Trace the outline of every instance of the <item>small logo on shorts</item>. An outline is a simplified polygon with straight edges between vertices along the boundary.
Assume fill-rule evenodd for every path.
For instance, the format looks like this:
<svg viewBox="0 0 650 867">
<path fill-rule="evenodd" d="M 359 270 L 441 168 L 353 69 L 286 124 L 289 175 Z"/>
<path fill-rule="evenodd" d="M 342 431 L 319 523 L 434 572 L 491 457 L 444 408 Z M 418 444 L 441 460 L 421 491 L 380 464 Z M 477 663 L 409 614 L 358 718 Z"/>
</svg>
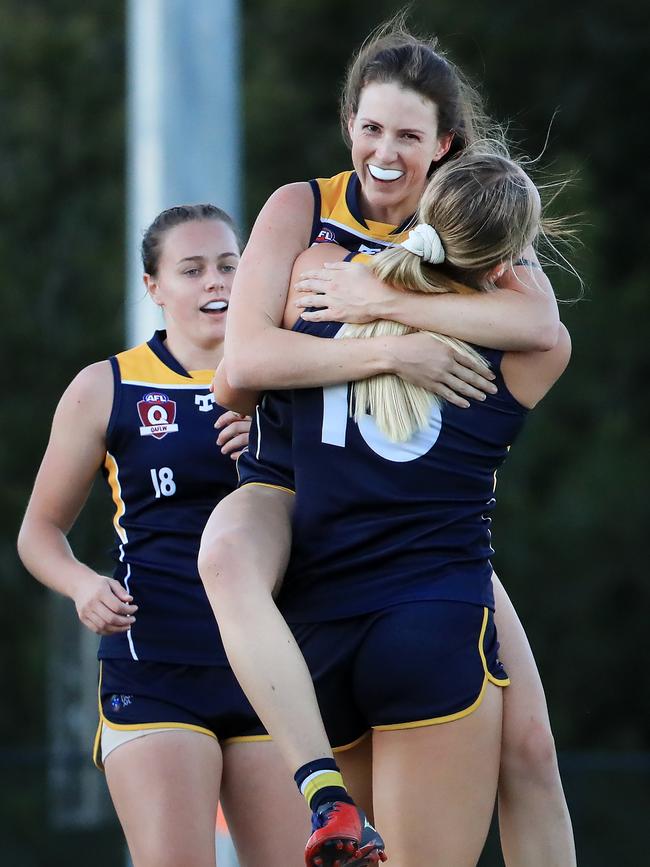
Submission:
<svg viewBox="0 0 650 867">
<path fill-rule="evenodd" d="M 120 695 L 114 694 L 111 698 L 110 705 L 112 712 L 118 712 L 132 704 L 133 700 L 133 695 Z"/>
</svg>

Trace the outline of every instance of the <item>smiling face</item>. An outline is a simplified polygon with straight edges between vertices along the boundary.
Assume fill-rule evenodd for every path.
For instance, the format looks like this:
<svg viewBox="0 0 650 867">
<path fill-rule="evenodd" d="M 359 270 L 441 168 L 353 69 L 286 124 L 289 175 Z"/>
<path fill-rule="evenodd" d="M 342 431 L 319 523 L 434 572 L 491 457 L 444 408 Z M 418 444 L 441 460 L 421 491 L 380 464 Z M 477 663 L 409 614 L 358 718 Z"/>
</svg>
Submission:
<svg viewBox="0 0 650 867">
<path fill-rule="evenodd" d="M 239 258 L 239 246 L 233 230 L 218 218 L 187 221 L 171 228 L 162 236 L 157 273 L 153 275 L 145 274 L 145 284 L 154 302 L 163 308 L 169 339 L 187 346 L 209 351 L 223 343 L 228 305 L 234 277 Z"/>
<path fill-rule="evenodd" d="M 427 183 L 427 177 L 432 163 L 441 159 L 449 148 L 454 133 L 438 134 L 437 105 L 410 89 L 405 89 L 395 83 L 372 82 L 364 87 L 361 93 L 357 113 L 349 120 L 349 132 L 352 143 L 352 161 L 361 183 L 361 206 L 365 217 L 376 221 L 398 225 L 415 212 L 421 195 Z"/>
</svg>

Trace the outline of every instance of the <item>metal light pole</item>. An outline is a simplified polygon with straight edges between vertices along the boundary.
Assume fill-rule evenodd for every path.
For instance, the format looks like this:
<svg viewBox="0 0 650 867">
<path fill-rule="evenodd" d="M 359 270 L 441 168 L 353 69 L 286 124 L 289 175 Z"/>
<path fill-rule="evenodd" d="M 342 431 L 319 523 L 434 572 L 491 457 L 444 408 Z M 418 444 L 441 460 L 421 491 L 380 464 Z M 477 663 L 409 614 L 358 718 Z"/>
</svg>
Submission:
<svg viewBox="0 0 650 867">
<path fill-rule="evenodd" d="M 128 0 L 128 178 L 127 248 L 128 252 L 128 289 L 126 307 L 127 344 L 131 346 L 148 339 L 155 328 L 160 326 L 159 311 L 144 295 L 139 247 L 143 232 L 160 210 L 178 204 L 211 202 L 228 211 L 237 221 L 241 216 L 241 170 L 239 21 L 238 0 Z"/>
<path fill-rule="evenodd" d="M 127 278 L 126 321 L 127 343 L 130 347 L 148 339 L 161 322 L 159 310 L 144 294 L 140 256 L 140 244 L 143 232 L 159 212 L 172 205 L 210 202 L 228 211 L 239 223 L 241 219 L 241 157 L 239 27 L 238 0 L 128 0 L 127 215 Z M 217 842 L 221 867 L 236 867 L 236 859 L 229 838 L 219 834 Z"/>
</svg>

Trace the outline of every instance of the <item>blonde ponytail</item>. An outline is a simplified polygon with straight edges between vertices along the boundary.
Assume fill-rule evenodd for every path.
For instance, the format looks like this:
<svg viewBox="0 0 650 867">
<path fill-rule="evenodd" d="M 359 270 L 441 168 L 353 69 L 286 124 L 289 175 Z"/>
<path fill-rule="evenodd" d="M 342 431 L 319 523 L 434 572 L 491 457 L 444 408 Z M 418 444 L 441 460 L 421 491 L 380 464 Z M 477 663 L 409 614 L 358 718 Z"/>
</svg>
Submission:
<svg viewBox="0 0 650 867">
<path fill-rule="evenodd" d="M 406 442 L 418 431 L 427 427 L 433 407 L 441 403 L 440 398 L 426 389 L 406 381 L 394 374 L 383 374 L 352 383 L 351 415 L 358 424 L 366 413 L 373 417 L 379 430 L 393 442 Z M 398 336 L 418 332 L 413 328 L 389 320 L 378 320 L 371 323 L 360 325 L 345 324 L 340 332 L 342 337 L 366 338 L 372 337 Z M 454 350 L 470 357 L 489 368 L 481 355 L 463 341 L 433 332 L 425 332 Z"/>
<path fill-rule="evenodd" d="M 524 171 L 506 155 L 497 153 L 495 143 L 487 142 L 482 150 L 471 148 L 436 170 L 423 195 L 418 212 L 418 225 L 407 243 L 384 250 L 373 258 L 370 268 L 380 279 L 396 288 L 426 293 L 464 293 L 490 289 L 489 274 L 494 267 L 503 263 L 511 265 L 529 243 L 533 242 L 540 230 L 541 206 L 538 191 Z M 393 441 L 404 442 L 428 424 L 432 408 L 440 399 L 424 388 L 412 385 L 396 375 L 381 375 L 352 383 L 351 413 L 357 422 L 367 413 L 373 416 L 380 431 Z M 340 336 L 359 338 L 405 335 L 419 330 L 394 322 L 381 320 L 363 325 L 343 325 Z M 427 332 L 454 350 L 483 364 L 487 372 L 489 365 L 477 351 L 464 341 L 431 332 Z"/>
</svg>

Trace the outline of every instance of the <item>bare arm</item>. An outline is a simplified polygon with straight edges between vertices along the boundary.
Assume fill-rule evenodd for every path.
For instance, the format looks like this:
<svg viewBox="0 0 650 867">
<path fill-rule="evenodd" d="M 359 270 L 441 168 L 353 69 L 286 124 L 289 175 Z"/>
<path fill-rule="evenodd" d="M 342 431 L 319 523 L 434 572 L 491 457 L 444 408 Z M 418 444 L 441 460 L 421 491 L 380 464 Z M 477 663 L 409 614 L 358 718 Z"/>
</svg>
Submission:
<svg viewBox="0 0 650 867">
<path fill-rule="evenodd" d="M 390 354 L 386 341 L 323 341 L 315 337 L 281 330 L 292 266 L 298 255 L 307 248 L 313 213 L 313 195 L 308 183 L 287 185 L 274 193 L 260 212 L 237 270 L 229 307 L 225 352 L 229 385 L 239 389 L 291 388 L 329 385 L 388 371 Z"/>
<path fill-rule="evenodd" d="M 544 351 L 505 353 L 501 365 L 501 371 L 510 392 L 524 407 L 533 408 L 547 393 L 562 374 L 568 364 L 571 353 L 571 342 L 568 330 L 560 323 L 556 344 L 552 349 Z"/>
<path fill-rule="evenodd" d="M 467 404 L 454 393 L 464 388 L 464 382 L 482 389 L 486 382 L 471 364 L 425 335 L 416 335 L 358 340 L 323 340 L 315 336 L 281 330 L 293 262 L 308 245 L 313 213 L 313 195 L 309 184 L 291 184 L 276 191 L 261 211 L 237 270 L 229 308 L 225 353 L 229 386 L 252 390 L 325 386 L 385 373 L 395 373 L 461 405 Z M 451 373 L 453 381 L 444 381 Z"/>
<path fill-rule="evenodd" d="M 227 375 L 225 358 L 220 363 L 216 370 L 212 384 L 212 390 L 216 400 L 221 406 L 233 411 L 242 415 L 252 415 L 259 399 L 259 391 L 232 388 Z"/>
<path fill-rule="evenodd" d="M 112 403 L 113 385 L 109 362 L 100 362 L 85 369 L 75 378 L 62 397 L 55 414 L 50 438 L 21 527 L 18 542 L 18 551 L 24 565 L 40 582 L 72 599 L 75 603 L 80 620 L 92 631 L 103 634 L 125 631 L 131 625 L 136 606 L 130 604 L 131 598 L 119 582 L 99 574 L 75 558 L 66 537 L 86 500 L 96 473 L 105 456 L 105 434 Z"/>
<path fill-rule="evenodd" d="M 428 296 L 437 331 L 490 348 L 515 351 L 537 350 L 542 351 L 551 349 L 558 341 L 559 317 L 557 304 L 550 282 L 538 264 L 534 251 L 530 247 L 523 258 L 534 263 L 536 267 L 518 266 L 506 272 L 497 284 L 497 291 L 460 295 L 448 295 Z M 393 298 L 395 306 L 389 318 L 400 322 L 405 315 L 408 320 L 419 318 L 416 308 L 422 308 L 422 293 L 403 293 L 400 299 Z M 405 324 L 427 327 L 411 321 Z"/>
<path fill-rule="evenodd" d="M 303 295 L 300 307 L 325 307 L 321 312 L 303 314 L 305 319 L 316 321 L 326 319 L 359 323 L 387 318 L 417 328 L 435 331 L 490 348 L 514 351 L 550 350 L 558 340 L 559 313 L 550 282 L 538 264 L 534 250 L 530 246 L 523 256 L 535 266 L 516 266 L 499 280 L 497 290 L 485 293 L 429 295 L 393 289 L 371 274 L 365 266 L 355 263 L 346 263 L 306 273 L 298 286 Z"/>
</svg>

